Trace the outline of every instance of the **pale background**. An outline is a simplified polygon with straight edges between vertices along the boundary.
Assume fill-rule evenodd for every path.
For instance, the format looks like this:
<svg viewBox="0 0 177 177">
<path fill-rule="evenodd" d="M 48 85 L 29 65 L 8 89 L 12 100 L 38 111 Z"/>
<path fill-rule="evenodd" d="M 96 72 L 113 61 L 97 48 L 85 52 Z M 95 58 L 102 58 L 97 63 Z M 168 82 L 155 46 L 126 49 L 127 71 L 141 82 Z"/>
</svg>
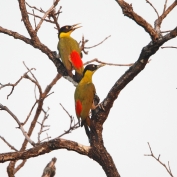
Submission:
<svg viewBox="0 0 177 177">
<path fill-rule="evenodd" d="M 150 153 L 147 143 L 149 141 L 155 156 L 161 155 L 161 160 L 165 163 L 170 162 L 171 169 L 174 175 L 177 176 L 177 108 L 177 74 L 176 70 L 177 62 L 176 57 L 177 53 L 177 49 L 160 49 L 157 53 L 151 57 L 152 60 L 140 74 L 122 91 L 112 107 L 108 118 L 104 125 L 103 137 L 105 146 L 112 157 L 121 176 L 146 177 L 168 177 L 169 175 L 163 167 L 151 157 L 145 157 L 144 154 Z M 150 38 L 143 28 L 139 26 L 133 21 L 122 14 L 122 10 L 115 1 L 105 0 L 91 0 L 87 1 L 79 0 L 72 1 L 68 0 L 61 0 L 62 12 L 59 18 L 60 25 L 70 25 L 81 22 L 83 27 L 75 31 L 71 36 L 80 41 L 83 34 L 89 41 L 86 46 L 91 46 L 96 44 L 103 40 L 106 36 L 112 36 L 102 44 L 97 47 L 90 50 L 88 56 L 84 55 L 83 60 L 86 61 L 96 58 L 105 62 L 125 64 L 131 63 L 136 61 L 140 53 L 142 48 L 150 42 Z M 1 53 L 0 64 L 0 83 L 4 84 L 15 82 L 27 71 L 21 61 L 24 61 L 29 68 L 33 67 L 37 69 L 34 73 L 44 90 L 56 75 L 56 68 L 46 55 L 21 41 L 0 33 L 0 48 Z M 65 150 L 58 150 L 38 157 L 29 159 L 25 165 L 15 176 L 20 177 L 41 176 L 44 168 L 53 156 L 57 158 L 56 167 L 57 167 L 56 176 L 68 177 L 69 176 L 82 176 L 86 177 L 97 176 L 106 176 L 101 166 L 91 159 L 73 152 Z M 74 86 L 66 80 L 62 78 L 53 88 L 54 93 L 45 100 L 44 109 L 50 106 L 49 117 L 46 123 L 51 126 L 48 133 L 53 139 L 64 132 L 69 127 L 69 118 L 60 106 L 59 102 L 68 110 L 71 115 L 75 116 L 73 93 L 74 94 Z M 34 102 L 34 85 L 29 81 L 24 79 L 15 89 L 7 101 L 6 97 L 12 88 L 3 88 L 0 92 L 0 103 L 7 106 L 21 121 L 24 121 L 30 110 Z M 0 1 L 0 26 L 20 33 L 28 37 L 29 36 L 21 20 L 19 8 L 17 1 Z M 95 73 L 93 80 L 98 94 L 101 100 L 105 98 L 108 92 L 116 81 L 129 67 L 106 66 Z M 14 146 L 19 149 L 24 138 L 20 130 L 15 128 L 18 124 L 5 112 L 0 110 L 0 135 L 2 136 Z M 43 23 L 38 33 L 41 41 L 53 51 L 57 51 L 57 45 L 58 41 L 57 32 L 52 24 Z M 131 0 L 126 2 L 132 3 L 134 11 L 140 15 L 152 25 L 157 16 L 151 6 L 144 1 Z M 63 137 L 88 146 L 88 140 L 83 128 L 79 128 L 70 134 Z M 169 30 L 175 28 L 177 24 L 176 18 L 177 14 L 177 9 L 176 7 L 162 23 L 162 30 Z M 48 1 L 38 0 L 28 0 L 29 4 L 46 10 L 51 6 L 52 0 Z M 165 1 L 153 0 L 152 2 L 161 15 Z M 10 148 L 0 139 L 0 153 L 11 152 Z M 0 176 L 7 177 L 6 168 L 9 162 L 0 165 Z M 39 129 L 40 128 L 37 124 L 36 129 L 31 138 L 36 142 Z M 170 45 L 177 46 L 177 39 L 173 39 L 164 45 Z M 172 4 L 173 0 L 168 0 L 168 5 Z M 29 124 L 25 126 L 26 131 Z M 47 134 L 43 134 L 44 139 Z M 32 148 L 29 144 L 28 148 Z M 33 24 L 33 18 L 31 18 Z"/>
</svg>

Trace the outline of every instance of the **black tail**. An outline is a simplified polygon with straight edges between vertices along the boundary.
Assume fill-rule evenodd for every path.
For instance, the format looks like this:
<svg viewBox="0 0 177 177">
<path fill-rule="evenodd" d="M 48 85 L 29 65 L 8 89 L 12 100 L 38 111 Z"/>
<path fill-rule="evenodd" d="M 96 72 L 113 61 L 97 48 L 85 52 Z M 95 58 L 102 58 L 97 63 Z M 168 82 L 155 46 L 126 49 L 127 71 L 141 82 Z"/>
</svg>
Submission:
<svg viewBox="0 0 177 177">
<path fill-rule="evenodd" d="M 98 141 L 98 137 L 95 126 L 94 125 L 92 121 L 90 120 L 89 120 L 89 124 L 90 124 L 88 127 L 87 123 L 88 121 L 85 121 L 85 120 L 81 122 L 81 126 L 83 126 L 84 124 L 85 131 L 88 137 L 90 143 L 90 139 L 91 133 L 92 132 L 96 139 L 96 141 Z M 89 129 L 90 127 L 90 131 Z"/>
<path fill-rule="evenodd" d="M 90 131 L 87 125 L 85 123 L 84 125 L 85 131 L 87 136 L 89 140 L 90 143 Z"/>
</svg>

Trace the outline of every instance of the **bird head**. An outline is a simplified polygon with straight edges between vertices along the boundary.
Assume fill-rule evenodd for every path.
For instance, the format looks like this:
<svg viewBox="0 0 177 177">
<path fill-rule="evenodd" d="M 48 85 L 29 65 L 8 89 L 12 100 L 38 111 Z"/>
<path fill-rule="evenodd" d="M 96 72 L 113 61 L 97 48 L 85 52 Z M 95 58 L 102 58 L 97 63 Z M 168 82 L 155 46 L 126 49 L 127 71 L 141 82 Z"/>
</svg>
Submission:
<svg viewBox="0 0 177 177">
<path fill-rule="evenodd" d="M 99 70 L 99 68 L 104 66 L 104 64 L 97 65 L 93 64 L 90 64 L 86 66 L 83 72 L 83 75 L 91 75 L 91 77 L 98 68 Z"/>
<path fill-rule="evenodd" d="M 83 26 L 79 26 L 80 23 L 76 24 L 75 24 L 71 26 L 67 25 L 60 28 L 59 33 L 59 38 L 62 37 L 70 36 L 71 33 L 76 29 L 81 27 Z"/>
</svg>

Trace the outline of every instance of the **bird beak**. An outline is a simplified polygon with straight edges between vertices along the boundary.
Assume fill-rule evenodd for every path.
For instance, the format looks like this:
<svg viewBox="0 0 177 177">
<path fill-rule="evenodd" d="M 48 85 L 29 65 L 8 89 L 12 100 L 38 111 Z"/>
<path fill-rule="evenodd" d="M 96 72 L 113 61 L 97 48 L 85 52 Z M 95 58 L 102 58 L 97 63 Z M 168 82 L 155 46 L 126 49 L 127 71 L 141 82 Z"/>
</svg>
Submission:
<svg viewBox="0 0 177 177">
<path fill-rule="evenodd" d="M 77 24 L 72 25 L 72 29 L 73 31 L 78 28 L 83 27 L 78 25 L 82 23 L 79 23 Z"/>
<path fill-rule="evenodd" d="M 101 68 L 102 67 L 106 65 L 104 64 L 99 64 L 101 65 L 97 65 L 97 69 Z"/>
</svg>

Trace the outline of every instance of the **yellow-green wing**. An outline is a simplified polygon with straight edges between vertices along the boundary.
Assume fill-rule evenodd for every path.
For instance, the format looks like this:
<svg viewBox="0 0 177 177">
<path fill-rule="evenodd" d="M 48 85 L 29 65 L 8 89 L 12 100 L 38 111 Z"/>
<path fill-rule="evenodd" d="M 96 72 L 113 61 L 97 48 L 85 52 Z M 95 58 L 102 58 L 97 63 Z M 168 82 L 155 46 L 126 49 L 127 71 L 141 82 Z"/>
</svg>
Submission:
<svg viewBox="0 0 177 177">
<path fill-rule="evenodd" d="M 74 98 L 75 96 L 75 103 L 76 109 L 77 109 L 77 106 L 78 100 L 79 100 L 82 106 L 82 109 L 79 117 L 78 115 L 78 119 L 80 116 L 82 120 L 85 120 L 86 118 L 89 114 L 90 110 L 92 106 L 93 101 L 95 93 L 96 93 L 94 84 L 93 83 L 90 83 L 86 84 L 78 84 L 77 89 L 76 87 Z M 76 112 L 78 111 L 76 110 Z"/>
<path fill-rule="evenodd" d="M 58 48 L 61 59 L 63 63 L 67 70 L 71 71 L 72 69 L 72 65 L 69 59 L 69 57 L 72 51 L 74 50 L 78 52 L 80 55 L 81 51 L 80 53 L 79 43 L 78 45 L 77 41 L 70 37 L 64 37 L 60 38 L 58 45 Z"/>
</svg>

